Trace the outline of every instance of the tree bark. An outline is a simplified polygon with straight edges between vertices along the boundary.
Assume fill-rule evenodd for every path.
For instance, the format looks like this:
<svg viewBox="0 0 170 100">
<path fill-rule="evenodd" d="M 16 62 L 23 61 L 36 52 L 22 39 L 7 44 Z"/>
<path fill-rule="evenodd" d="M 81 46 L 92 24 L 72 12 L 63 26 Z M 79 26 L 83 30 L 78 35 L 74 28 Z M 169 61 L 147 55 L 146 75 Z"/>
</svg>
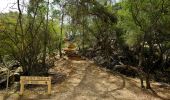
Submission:
<svg viewBox="0 0 170 100">
<path fill-rule="evenodd" d="M 47 2 L 47 12 L 46 17 L 47 17 L 46 21 L 46 25 L 44 35 L 44 46 L 43 53 L 42 66 L 45 67 L 46 67 L 46 54 L 47 50 L 46 52 L 47 46 L 47 42 L 48 28 L 48 23 L 49 9 L 49 0 Z"/>
<path fill-rule="evenodd" d="M 61 59 L 62 56 L 62 40 L 63 28 L 63 24 L 64 16 L 64 12 L 62 10 L 61 23 L 60 32 L 60 36 L 59 40 L 60 38 L 59 43 L 59 53 Z M 62 7 L 62 9 L 63 9 L 63 8 Z"/>
<path fill-rule="evenodd" d="M 146 87 L 147 89 L 151 89 L 150 80 L 150 74 L 148 72 L 146 75 Z"/>
<path fill-rule="evenodd" d="M 153 45 L 150 39 L 147 43 L 148 43 L 149 47 L 149 55 L 147 64 L 148 70 L 147 68 L 146 79 L 146 87 L 147 89 L 151 89 L 150 80 L 150 73 L 153 66 L 153 58 L 154 60 L 153 55 Z"/>
<path fill-rule="evenodd" d="M 143 57 L 144 45 L 145 42 L 143 41 L 141 45 L 140 44 L 139 57 L 138 70 L 138 72 L 141 84 L 141 88 L 145 88 L 143 81 L 144 76 L 145 77 L 142 66 L 143 61 Z"/>
</svg>

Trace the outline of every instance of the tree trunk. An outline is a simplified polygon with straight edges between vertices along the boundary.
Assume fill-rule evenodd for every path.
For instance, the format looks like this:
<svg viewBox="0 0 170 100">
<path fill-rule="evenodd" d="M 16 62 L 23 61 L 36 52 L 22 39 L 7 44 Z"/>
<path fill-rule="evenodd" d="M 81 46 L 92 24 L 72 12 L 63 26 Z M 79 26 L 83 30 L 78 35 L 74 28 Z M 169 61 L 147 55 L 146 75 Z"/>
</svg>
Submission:
<svg viewBox="0 0 170 100">
<path fill-rule="evenodd" d="M 48 27 L 48 22 L 49 8 L 49 0 L 47 2 L 47 12 L 46 17 L 47 17 L 46 21 L 46 25 L 44 35 L 44 46 L 43 53 L 42 66 L 46 67 L 46 53 L 47 45 L 47 41 Z"/>
<path fill-rule="evenodd" d="M 1 55 L 0 56 L 0 62 L 1 64 L 3 60 L 1 59 L 3 59 Z"/>
<path fill-rule="evenodd" d="M 60 36 L 59 40 L 60 38 L 59 43 L 59 53 L 61 59 L 62 56 L 62 40 L 63 28 L 63 22 L 64 16 L 64 12 L 62 10 L 61 23 L 60 32 Z"/>
<path fill-rule="evenodd" d="M 150 82 L 150 75 L 151 74 L 147 73 L 146 78 L 146 87 L 147 89 L 151 89 Z"/>
<path fill-rule="evenodd" d="M 143 60 L 143 55 L 142 55 L 144 47 L 144 42 L 142 42 L 142 45 L 140 47 L 139 54 L 139 58 L 138 69 L 138 73 L 140 80 L 141 84 L 141 88 L 145 88 L 143 81 L 144 75 L 145 77 L 142 66 Z"/>
<path fill-rule="evenodd" d="M 153 45 L 151 41 L 147 41 L 147 42 L 149 46 L 149 56 L 147 62 L 148 60 L 147 64 L 146 68 L 147 66 L 146 79 L 146 87 L 147 89 L 151 89 L 150 80 L 150 73 L 153 66 L 153 58 L 154 60 L 153 51 Z M 152 71 L 153 71 L 153 70 L 152 69 Z"/>
<path fill-rule="evenodd" d="M 139 61 L 138 68 L 139 66 L 138 70 L 138 74 L 140 79 L 141 84 L 141 88 L 145 88 L 143 81 L 144 74 L 143 76 L 144 73 L 143 72 L 142 65 L 141 67 L 143 60 L 141 53 L 139 55 Z"/>
<path fill-rule="evenodd" d="M 82 52 L 84 56 L 85 52 L 85 50 L 84 52 L 85 48 L 85 18 L 83 14 L 83 17 L 82 22 L 83 20 L 82 25 Z"/>
<path fill-rule="evenodd" d="M 143 81 L 143 78 L 140 76 L 141 88 L 145 88 Z"/>
</svg>

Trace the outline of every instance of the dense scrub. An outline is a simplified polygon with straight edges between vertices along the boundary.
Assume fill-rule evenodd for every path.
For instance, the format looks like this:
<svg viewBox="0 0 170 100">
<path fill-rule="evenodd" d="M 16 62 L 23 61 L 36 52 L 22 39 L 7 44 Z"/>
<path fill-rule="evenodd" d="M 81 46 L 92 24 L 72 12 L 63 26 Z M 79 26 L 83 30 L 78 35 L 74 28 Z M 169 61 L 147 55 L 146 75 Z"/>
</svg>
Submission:
<svg viewBox="0 0 170 100">
<path fill-rule="evenodd" d="M 113 2 L 113 0 L 41 0 L 30 0 L 24 3 L 19 0 L 16 1 L 18 12 L 0 13 L 0 62 L 6 63 L 6 61 L 16 60 L 23 67 L 24 75 L 43 75 L 47 74 L 48 69 L 52 66 L 54 61 L 50 59 L 59 54 L 61 58 L 64 55 L 63 50 L 69 43 L 75 44 L 79 53 L 80 54 L 94 60 L 97 63 L 113 71 L 118 71 L 127 75 L 140 78 L 141 82 L 141 87 L 144 87 L 143 80 L 146 80 L 146 88 L 150 88 L 150 80 L 153 79 L 159 81 L 169 82 L 168 78 L 170 74 L 170 31 L 169 27 L 170 23 L 170 5 L 169 7 L 170 1 L 166 0 L 124 0 L 117 2 Z M 22 10 L 26 8 L 26 12 Z"/>
</svg>

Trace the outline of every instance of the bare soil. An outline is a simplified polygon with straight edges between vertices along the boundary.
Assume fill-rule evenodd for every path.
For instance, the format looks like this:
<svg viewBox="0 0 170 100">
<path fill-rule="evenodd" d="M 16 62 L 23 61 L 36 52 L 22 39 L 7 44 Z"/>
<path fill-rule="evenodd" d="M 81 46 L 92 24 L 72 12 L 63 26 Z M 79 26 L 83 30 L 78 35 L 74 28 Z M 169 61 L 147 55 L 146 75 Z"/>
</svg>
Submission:
<svg viewBox="0 0 170 100">
<path fill-rule="evenodd" d="M 157 82 L 152 82 L 153 91 L 140 88 L 140 84 L 139 79 L 135 78 L 130 78 L 120 74 L 116 73 L 112 73 L 107 70 L 102 68 L 97 65 L 92 61 L 88 60 L 77 59 L 73 58 L 75 59 L 61 59 L 55 62 L 55 67 L 52 69 L 56 74 L 52 76 L 53 78 L 52 83 L 53 81 L 52 88 L 52 95 L 48 96 L 47 94 L 46 96 L 46 86 L 27 86 L 23 96 L 19 96 L 19 91 L 14 91 L 10 90 L 7 95 L 6 93 L 5 95 L 5 91 L 0 91 L 0 100 L 6 99 L 7 100 L 166 100 L 170 100 L 170 86 L 166 84 L 162 84 Z"/>
</svg>

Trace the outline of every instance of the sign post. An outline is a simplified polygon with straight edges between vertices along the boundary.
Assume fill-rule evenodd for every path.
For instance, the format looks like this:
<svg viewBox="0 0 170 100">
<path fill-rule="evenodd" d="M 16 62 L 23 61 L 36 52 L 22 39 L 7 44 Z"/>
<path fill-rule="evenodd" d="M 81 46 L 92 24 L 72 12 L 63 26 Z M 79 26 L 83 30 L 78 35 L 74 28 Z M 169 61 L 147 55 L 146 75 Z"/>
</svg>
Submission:
<svg viewBox="0 0 170 100">
<path fill-rule="evenodd" d="M 51 77 L 46 77 L 32 76 L 21 76 L 20 79 L 20 94 L 23 95 L 24 91 L 24 85 L 27 84 L 36 84 L 47 85 L 48 87 L 48 92 L 46 93 L 51 94 Z"/>
</svg>

